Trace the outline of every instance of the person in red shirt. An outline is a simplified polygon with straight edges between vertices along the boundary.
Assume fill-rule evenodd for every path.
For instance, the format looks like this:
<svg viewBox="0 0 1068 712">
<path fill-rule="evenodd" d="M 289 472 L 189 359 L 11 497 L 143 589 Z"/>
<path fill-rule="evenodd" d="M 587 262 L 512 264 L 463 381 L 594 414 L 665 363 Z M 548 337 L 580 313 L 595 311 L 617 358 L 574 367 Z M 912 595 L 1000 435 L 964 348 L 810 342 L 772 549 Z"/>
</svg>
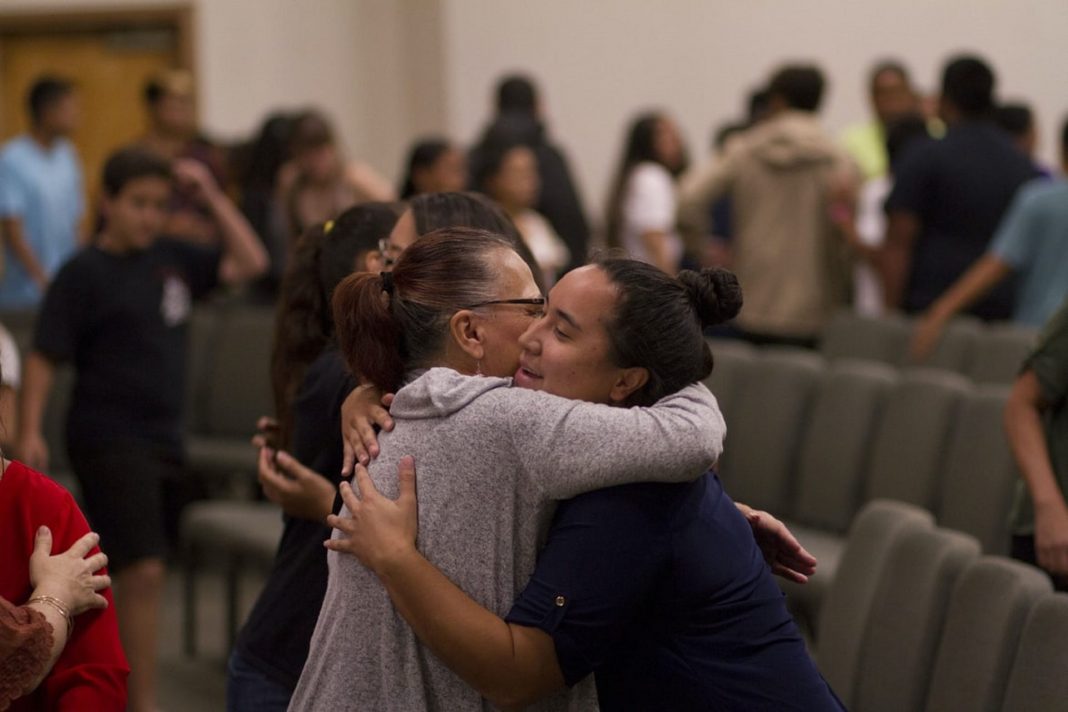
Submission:
<svg viewBox="0 0 1068 712">
<path fill-rule="evenodd" d="M 40 529 L 47 526 L 53 540 L 51 550 L 66 552 L 90 531 L 88 523 L 69 492 L 51 480 L 20 463 L 3 460 L 0 481 L 0 597 L 13 604 L 20 605 L 47 593 L 39 580 L 40 550 L 47 547 L 46 534 Z M 80 712 L 120 712 L 126 708 L 128 666 L 119 638 L 117 622 L 110 588 L 99 592 L 107 605 L 78 615 L 64 648 L 50 671 L 33 692 L 14 700 L 10 709 L 14 712 L 33 710 L 76 710 Z M 44 596 L 56 604 L 34 602 L 42 613 L 54 605 L 59 610 L 65 605 L 80 610 L 73 602 L 60 600 L 49 594 Z M 97 562 L 98 547 L 84 550 L 90 562 Z M 36 565 L 30 562 L 36 548 L 38 552 Z M 106 577 L 106 569 L 96 573 Z"/>
</svg>

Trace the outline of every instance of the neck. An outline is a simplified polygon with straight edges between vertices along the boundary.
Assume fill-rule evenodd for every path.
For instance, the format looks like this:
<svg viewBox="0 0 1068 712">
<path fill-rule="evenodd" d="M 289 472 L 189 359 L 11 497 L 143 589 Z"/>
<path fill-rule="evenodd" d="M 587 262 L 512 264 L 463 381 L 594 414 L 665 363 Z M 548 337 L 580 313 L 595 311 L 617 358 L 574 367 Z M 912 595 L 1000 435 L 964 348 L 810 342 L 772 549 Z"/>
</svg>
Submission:
<svg viewBox="0 0 1068 712">
<path fill-rule="evenodd" d="M 30 132 L 31 137 L 39 144 L 46 148 L 50 148 L 59 137 L 59 134 L 42 126 L 34 126 Z"/>
<path fill-rule="evenodd" d="M 119 255 L 128 253 L 133 250 L 128 243 L 115 235 L 114 233 L 106 229 L 100 233 L 96 242 L 96 246 L 108 253 Z"/>
</svg>

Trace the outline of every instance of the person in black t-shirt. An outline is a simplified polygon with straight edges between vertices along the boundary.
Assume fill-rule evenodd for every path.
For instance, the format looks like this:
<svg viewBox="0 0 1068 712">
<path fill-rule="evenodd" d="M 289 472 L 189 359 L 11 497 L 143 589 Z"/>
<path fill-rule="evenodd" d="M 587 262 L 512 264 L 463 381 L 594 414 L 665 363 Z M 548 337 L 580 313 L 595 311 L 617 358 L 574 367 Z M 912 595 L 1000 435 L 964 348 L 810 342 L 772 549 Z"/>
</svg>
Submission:
<svg viewBox="0 0 1068 712">
<path fill-rule="evenodd" d="M 939 141 L 927 141 L 910 148 L 895 171 L 895 184 L 886 204 L 888 220 L 886 242 L 878 257 L 887 307 L 913 313 L 924 311 L 984 252 L 1018 187 L 1036 175 L 1031 163 L 993 122 L 995 73 L 977 57 L 965 56 L 952 59 L 944 70 L 940 112 L 948 127 L 947 135 Z M 1008 319 L 1012 314 L 1014 286 L 1006 281 L 970 310 L 982 319 Z"/>
<path fill-rule="evenodd" d="M 267 257 L 257 236 L 204 167 L 192 161 L 169 162 L 143 149 L 129 148 L 111 155 L 103 170 L 104 227 L 91 246 L 78 253 L 60 271 L 48 290 L 38 319 L 33 350 L 25 365 L 19 448 L 23 461 L 38 470 L 48 467 L 48 451 L 40 428 L 56 364 L 72 362 L 77 376 L 67 420 L 67 448 L 75 475 L 80 481 L 89 518 L 109 552 L 120 630 L 131 665 L 129 711 L 154 710 L 157 621 L 165 575 L 164 558 L 178 515 L 175 501 L 182 488 L 182 415 L 188 319 L 193 301 L 220 284 L 237 284 L 255 278 L 267 268 Z M 173 181 L 198 199 L 217 224 L 223 239 L 221 250 L 200 248 L 158 236 L 166 221 Z"/>
</svg>

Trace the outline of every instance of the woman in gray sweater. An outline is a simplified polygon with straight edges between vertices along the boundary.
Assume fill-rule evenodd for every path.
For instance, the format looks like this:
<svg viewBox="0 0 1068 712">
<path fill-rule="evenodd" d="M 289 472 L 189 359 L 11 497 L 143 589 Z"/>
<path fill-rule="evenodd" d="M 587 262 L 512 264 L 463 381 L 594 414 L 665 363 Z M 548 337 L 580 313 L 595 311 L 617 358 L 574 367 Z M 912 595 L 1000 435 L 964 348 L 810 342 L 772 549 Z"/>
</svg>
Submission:
<svg viewBox="0 0 1068 712">
<path fill-rule="evenodd" d="M 646 408 L 615 408 L 509 387 L 519 365 L 519 337 L 540 313 L 544 304 L 528 267 L 502 238 L 474 231 L 450 230 L 428 235 L 407 250 L 391 275 L 354 275 L 335 294 L 335 315 L 341 349 L 356 374 L 387 392 L 398 389 L 391 411 L 396 427 L 382 436 L 380 457 L 370 466 L 370 478 L 387 496 L 397 496 L 396 468 L 402 456 L 413 455 L 421 464 L 419 512 L 421 553 L 481 605 L 503 616 L 534 568 L 537 546 L 546 533 L 555 502 L 594 489 L 649 479 L 678 482 L 696 479 L 717 461 L 726 429 L 714 398 L 702 385 L 692 385 Z M 420 644 L 372 573 L 355 559 L 330 553 L 328 590 L 312 642 L 310 655 L 291 705 L 293 710 L 483 710 L 490 705 Z M 642 378 L 641 369 L 619 368 L 588 375 L 624 400 Z M 590 708 L 594 700 L 588 691 L 556 696 L 542 703 L 544 709 Z"/>
</svg>

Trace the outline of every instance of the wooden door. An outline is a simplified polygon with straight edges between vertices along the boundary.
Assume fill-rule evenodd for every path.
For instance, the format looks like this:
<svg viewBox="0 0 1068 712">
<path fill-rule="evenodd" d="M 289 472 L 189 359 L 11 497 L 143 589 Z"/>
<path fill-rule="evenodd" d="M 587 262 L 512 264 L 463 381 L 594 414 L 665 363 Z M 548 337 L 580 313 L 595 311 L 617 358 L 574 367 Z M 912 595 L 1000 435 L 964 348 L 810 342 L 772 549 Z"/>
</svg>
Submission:
<svg viewBox="0 0 1068 712">
<path fill-rule="evenodd" d="M 29 122 L 26 98 L 29 87 L 42 74 L 53 74 L 72 80 L 77 87 L 81 106 L 81 125 L 72 138 L 79 152 L 86 178 L 88 205 L 95 206 L 98 197 L 101 169 L 108 155 L 116 148 L 133 140 L 145 131 L 146 121 L 142 98 L 144 83 L 154 73 L 180 66 L 181 54 L 176 28 L 170 27 L 95 27 L 66 30 L 41 28 L 28 31 L 0 32 L 0 139 L 5 140 L 26 130 Z"/>
</svg>

